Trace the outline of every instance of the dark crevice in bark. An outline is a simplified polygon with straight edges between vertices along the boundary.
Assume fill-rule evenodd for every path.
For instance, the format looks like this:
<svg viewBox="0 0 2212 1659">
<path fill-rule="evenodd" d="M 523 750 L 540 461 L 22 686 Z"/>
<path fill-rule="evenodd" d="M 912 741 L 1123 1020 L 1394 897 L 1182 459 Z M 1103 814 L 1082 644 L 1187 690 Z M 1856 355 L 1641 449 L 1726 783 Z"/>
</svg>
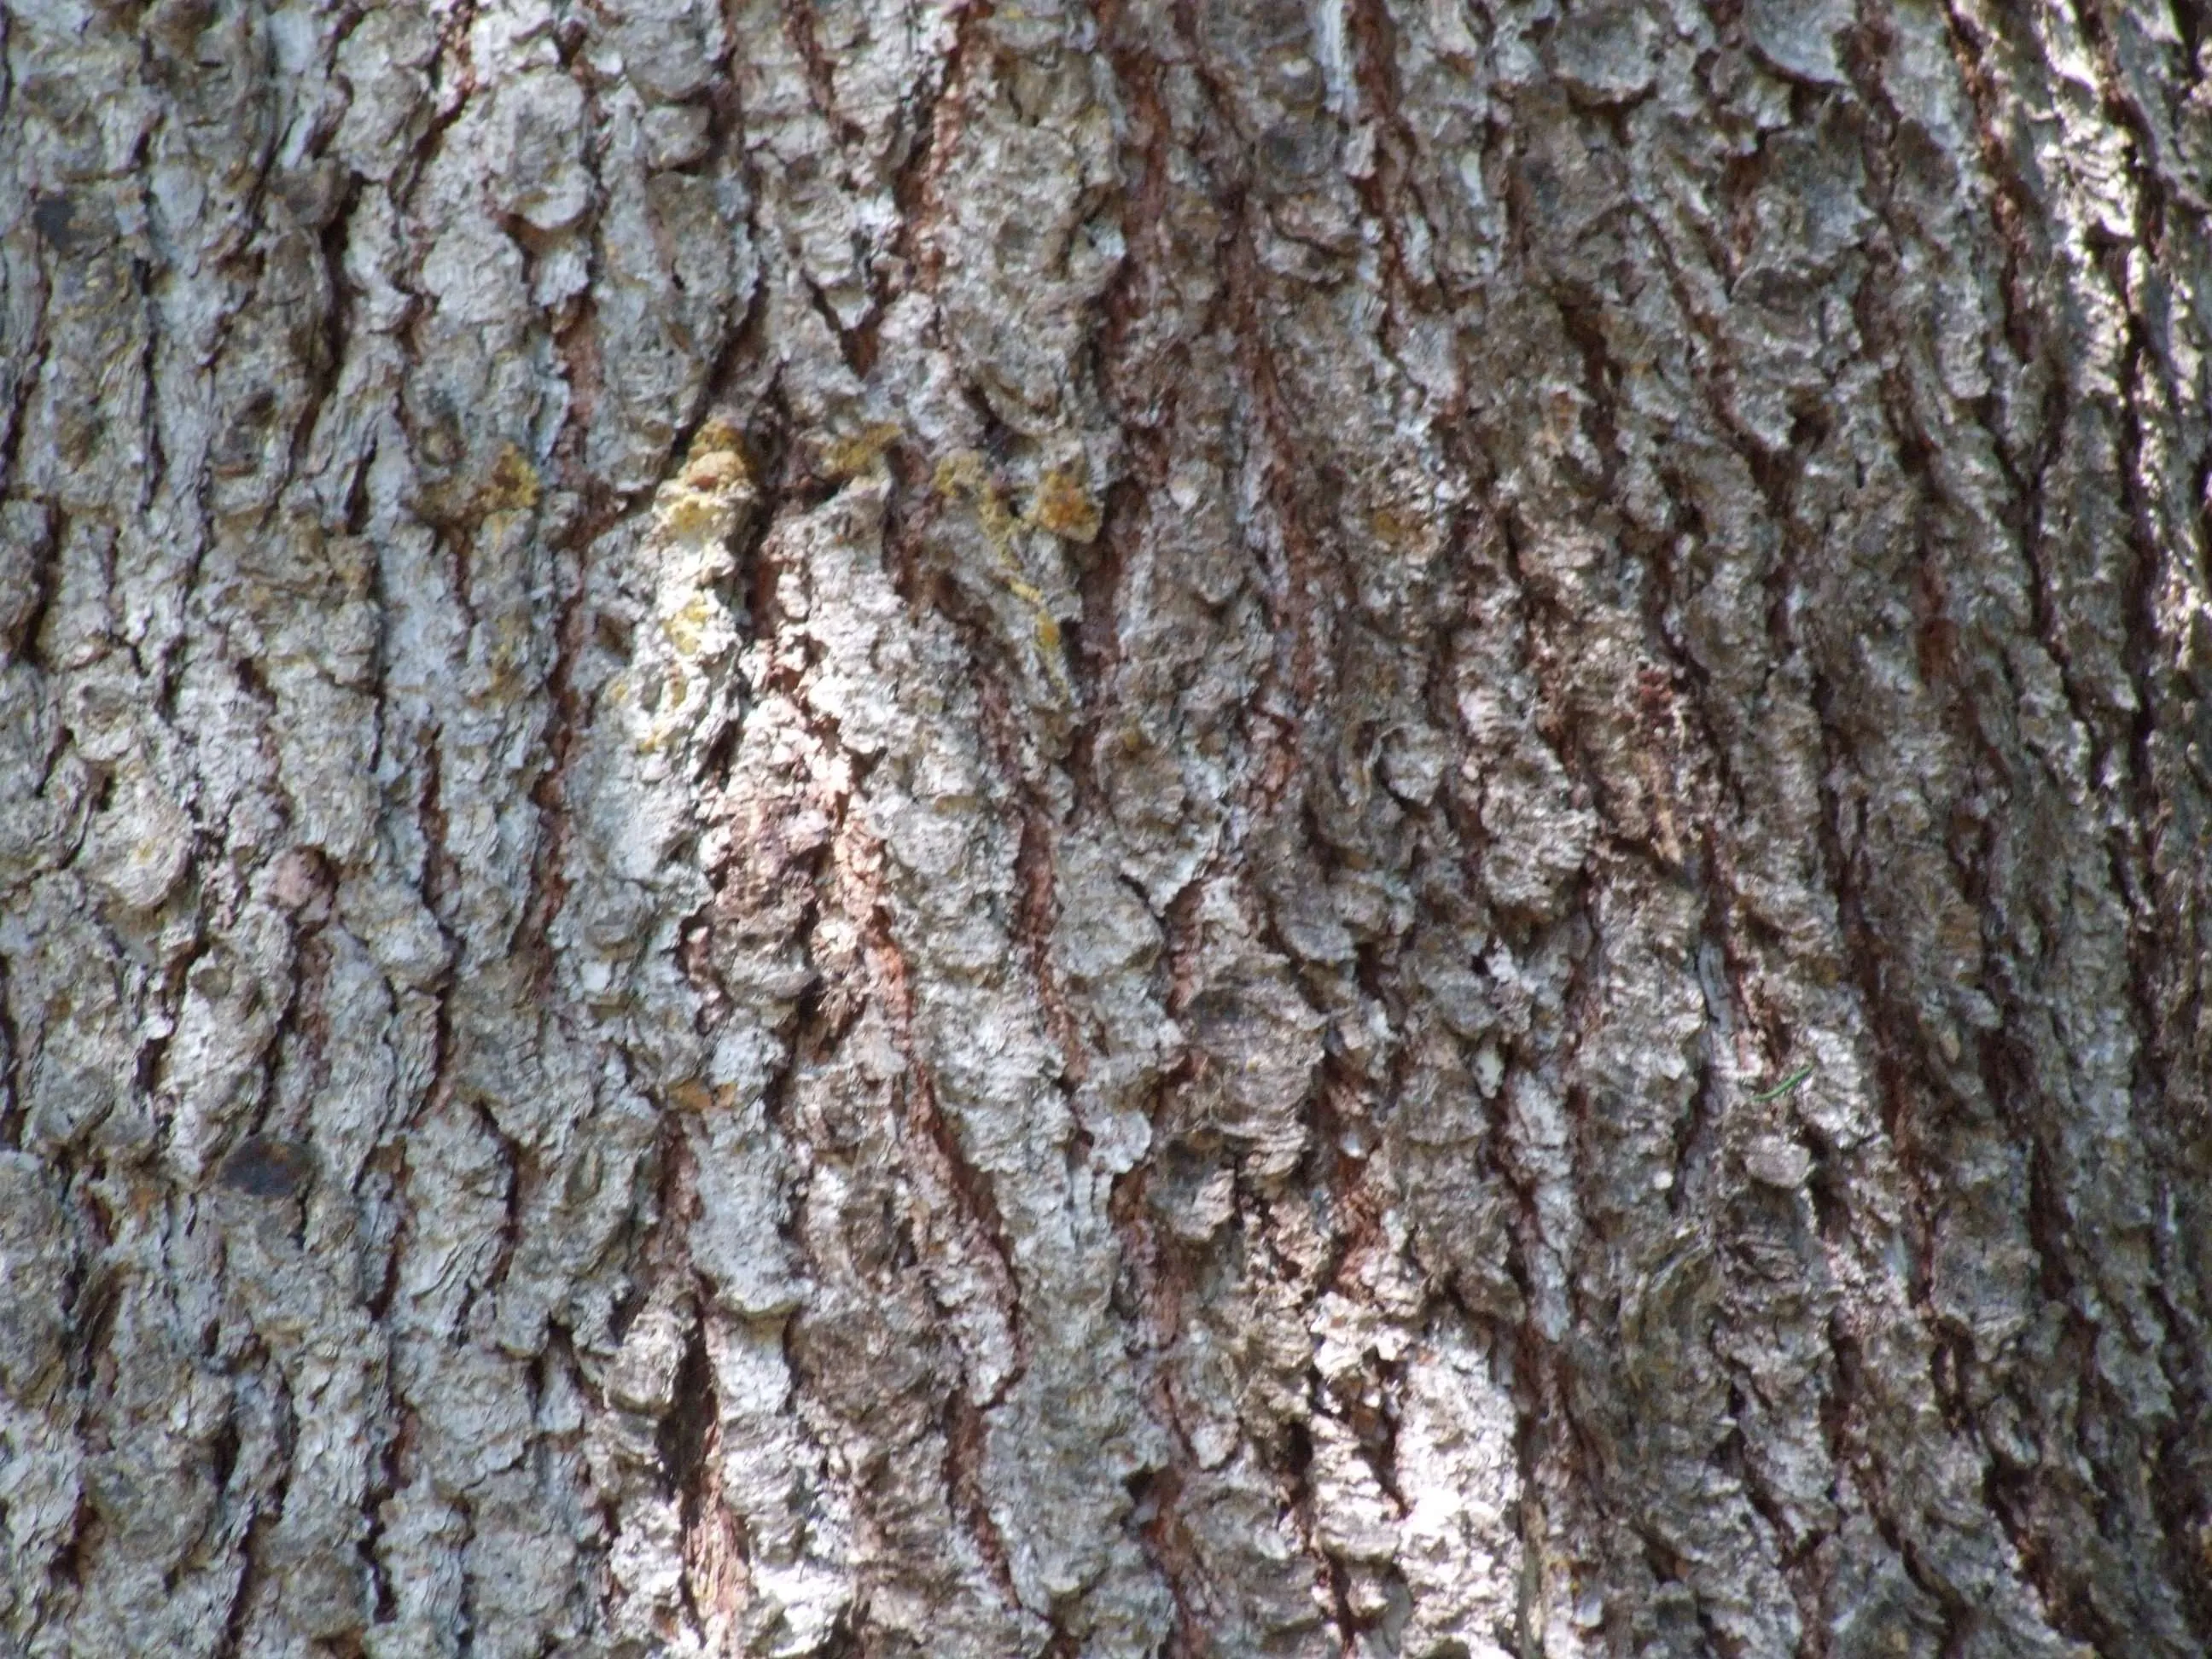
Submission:
<svg viewBox="0 0 2212 1659">
<path fill-rule="evenodd" d="M 568 774 L 584 711 L 574 685 L 575 665 L 586 638 L 584 558 L 605 527 L 588 514 L 566 540 L 572 564 L 567 592 L 552 629 L 556 652 L 544 684 L 551 710 L 541 745 L 544 759 L 529 793 L 539 819 L 525 898 L 508 947 L 512 953 L 532 962 L 532 988 L 543 998 L 554 989 L 555 957 L 551 930 L 562 908 L 568 890 L 567 860 L 571 817 L 567 793 Z"/>
<path fill-rule="evenodd" d="M 478 1575 L 464 1568 L 459 1577 L 453 1632 L 457 1653 L 465 1659 L 475 1654 L 478 1622 Z M 474 1504 L 466 1494 L 452 1498 L 452 1511 L 459 1520 L 454 1553 L 465 1563 L 477 1532 Z"/>
<path fill-rule="evenodd" d="M 1067 1107 L 1072 1132 L 1068 1156 L 1072 1165 L 1087 1164 L 1094 1139 L 1075 1106 L 1075 1094 L 1089 1069 L 1088 1053 L 1050 950 L 1060 915 L 1055 892 L 1054 836 L 1047 804 L 1033 797 L 1024 804 L 1014 871 L 1018 907 L 1014 943 L 1024 957 L 1030 978 L 1036 990 L 1042 1024 L 1060 1051 L 1062 1065 L 1054 1080 Z"/>
<path fill-rule="evenodd" d="M 1119 1243 L 1114 1301 L 1137 1332 L 1131 1355 L 1140 1388 L 1167 1440 L 1164 1465 L 1139 1471 L 1126 1482 L 1133 1504 L 1126 1523 L 1135 1529 L 1146 1559 L 1168 1589 L 1176 1612 L 1168 1659 L 1194 1659 L 1205 1651 L 1198 1612 L 1203 1602 L 1203 1576 L 1178 1505 L 1195 1462 L 1187 1431 L 1178 1417 L 1170 1376 L 1164 1362 L 1180 1334 L 1182 1298 L 1188 1290 L 1174 1273 L 1178 1264 L 1146 1200 L 1153 1160 L 1146 1159 L 1115 1179 L 1109 1194 L 1108 1214 Z"/>
<path fill-rule="evenodd" d="M 243 1651 L 244 1638 L 261 1589 L 264 1569 L 263 1549 L 267 1534 L 283 1518 L 294 1474 L 299 1426 L 295 1404 L 288 1383 L 270 1367 L 271 1375 L 276 1378 L 283 1411 L 273 1461 L 276 1473 L 271 1489 L 253 1501 L 252 1515 L 239 1546 L 239 1575 L 229 1601 L 224 1627 L 214 1651 L 216 1659 L 234 1659 Z"/>
<path fill-rule="evenodd" d="M 467 1310 L 479 1293 L 496 1299 L 497 1291 L 505 1280 L 521 1238 L 526 1192 L 537 1183 L 529 1155 L 522 1145 L 504 1131 L 489 1103 L 480 1099 L 472 1103 L 477 1126 L 497 1151 L 498 1164 L 504 1176 L 500 1233 L 491 1261 L 485 1266 L 464 1301 L 461 1318 L 465 1322 Z"/>
<path fill-rule="evenodd" d="M 593 307 L 602 277 L 599 238 L 586 234 L 587 282 L 567 313 L 540 319 L 570 395 L 562 427 L 553 436 L 547 456 L 576 499 L 574 505 L 543 522 L 557 598 L 550 633 L 554 656 L 544 678 L 550 714 L 538 744 L 542 761 L 529 793 L 538 815 L 538 835 L 531 861 L 527 892 L 508 948 L 532 962 L 532 987 L 541 997 L 553 990 L 555 955 L 551 931 L 568 894 L 568 854 L 573 831 L 568 781 L 576 745 L 590 715 L 575 688 L 577 662 L 588 635 L 584 604 L 591 590 L 587 568 L 596 549 L 636 507 L 592 475 L 585 459 L 586 428 L 597 411 L 601 372 Z M 700 402 L 681 429 L 674 451 L 680 455 L 696 435 L 738 340 L 746 336 L 759 306 L 754 295 L 744 314 L 728 330 Z M 582 234 L 596 222 L 605 189 L 599 144 L 589 142 L 580 148 L 593 199 L 582 222 Z M 580 76 L 588 131 L 595 137 L 604 132 L 605 118 L 596 81 Z M 562 43 L 564 66 L 581 46 L 580 32 Z M 709 158 L 718 161 L 727 137 L 715 131 Z"/>
<path fill-rule="evenodd" d="M 14 1016 L 15 994 L 6 957 L 0 956 L 0 1151 L 13 1152 L 20 1150 L 28 1110 L 24 1104 L 22 1072 L 23 1052 L 21 1034 Z"/>
<path fill-rule="evenodd" d="M 1146 487 L 1127 479 L 1109 489 L 1103 504 L 1100 531 L 1077 574 L 1079 617 L 1064 629 L 1069 671 L 1080 714 L 1071 730 L 1066 767 L 1073 795 L 1067 828 L 1071 833 L 1107 819 L 1112 811 L 1100 770 L 1097 746 L 1114 711 L 1113 692 L 1125 661 L 1118 624 L 1124 600 L 1125 572 L 1130 544 L 1140 544 L 1152 532 Z"/>
<path fill-rule="evenodd" d="M 904 1117 L 908 1127 L 934 1154 L 948 1190 L 995 1258 L 995 1288 L 1005 1301 L 1003 1308 L 1014 1347 L 1014 1361 L 1005 1379 L 982 1407 L 987 1410 L 1000 1404 L 1027 1369 L 1027 1349 L 1019 1293 L 1020 1282 L 1008 1231 L 998 1205 L 991 1177 L 970 1162 L 960 1141 L 959 1131 L 941 1109 L 925 1063 L 908 1048 L 911 1082 L 904 1088 Z M 909 1012 L 898 1020 L 910 1043 Z"/>
<path fill-rule="evenodd" d="M 838 117 L 835 95 L 836 62 L 817 33 L 813 9 L 806 4 L 786 2 L 780 8 L 783 34 L 804 67 L 812 107 L 836 141 L 850 143 L 865 137 L 865 131 L 848 118 Z"/>
<path fill-rule="evenodd" d="M 2136 226 L 2144 248 L 2156 258 L 2164 256 L 2171 189 L 2157 163 L 2163 154 L 2155 129 L 2128 91 L 2112 27 L 2100 0 L 2069 0 L 2074 18 L 2094 61 L 2102 113 L 2126 132 L 2131 142 L 2124 149 L 2124 165 L 2135 195 Z M 2169 17 L 2188 12 L 2191 8 L 2185 3 L 2172 7 Z M 2202 202 L 2191 204 L 2202 212 Z"/>
<path fill-rule="evenodd" d="M 394 170 L 391 182 L 395 204 L 410 217 L 414 191 L 443 146 L 447 134 L 466 111 L 477 87 L 471 48 L 477 9 L 473 0 L 460 0 L 453 11 L 438 19 L 438 51 L 425 72 L 429 83 L 428 115 L 404 167 Z M 450 73 L 450 83 L 442 78 Z"/>
<path fill-rule="evenodd" d="M 398 1424 L 384 1428 L 369 1463 L 369 1476 L 365 1484 L 362 1505 L 363 1524 L 356 1551 L 368 1589 L 371 1615 L 375 1623 L 390 1623 L 398 1615 L 398 1588 L 385 1555 L 386 1507 L 396 1499 L 402 1487 L 401 1471 L 403 1459 L 414 1438 L 412 1411 L 403 1405 Z M 396 1401 L 400 1399 L 397 1389 L 391 1390 Z"/>
<path fill-rule="evenodd" d="M 695 1298 L 694 1310 L 674 1382 L 672 1403 L 654 1428 L 654 1443 L 664 1494 L 681 1499 L 684 1528 L 688 1533 L 699 1524 L 702 1488 L 708 1475 L 707 1454 L 719 1419 L 717 1401 L 706 1343 L 705 1297 Z"/>
<path fill-rule="evenodd" d="M 85 1191 L 88 1178 L 81 1172 L 72 1172 L 69 1185 L 83 1235 L 64 1283 L 65 1305 L 74 1340 L 70 1365 L 71 1391 L 78 1395 L 78 1431 L 88 1443 L 95 1437 L 98 1407 L 94 1394 L 112 1381 L 112 1357 L 108 1351 L 116 1320 L 122 1310 L 126 1289 L 117 1268 L 106 1258 L 106 1247 L 112 1243 L 112 1231 L 96 1201 Z"/>
<path fill-rule="evenodd" d="M 142 514 L 161 495 L 167 480 L 168 458 L 161 436 L 155 354 L 161 331 L 153 322 L 155 313 L 152 289 L 154 266 L 149 260 L 133 257 L 130 267 L 136 299 L 145 319 L 137 369 L 140 386 L 143 426 L 140 434 L 147 463 L 136 506 Z M 139 646 L 133 641 L 126 647 L 136 659 Z M 138 668 L 145 675 L 149 665 L 141 662 Z"/>
<path fill-rule="evenodd" d="M 953 44 L 910 114 L 915 135 L 893 174 L 890 194 L 897 210 L 896 228 L 882 264 L 893 277 L 878 283 L 875 270 L 869 271 L 870 308 L 854 331 L 855 370 L 866 380 L 878 364 L 880 328 L 884 314 L 905 289 L 896 283 L 896 274 L 911 269 L 915 279 L 933 287 L 939 275 L 939 251 L 921 234 L 940 210 L 935 198 L 939 179 L 957 145 L 964 110 L 962 93 L 974 24 L 989 10 L 987 6 L 963 4 L 957 12 Z"/>
<path fill-rule="evenodd" d="M 1243 389 L 1253 406 L 1255 429 L 1249 438 L 1261 452 L 1265 483 L 1257 522 L 1247 542 L 1261 557 L 1261 575 L 1276 648 L 1251 697 L 1249 712 L 1267 711 L 1278 702 L 1308 714 L 1324 702 L 1324 671 L 1316 611 L 1324 562 L 1304 512 L 1298 481 L 1305 475 L 1293 416 L 1285 403 L 1264 304 L 1267 285 L 1255 251 L 1255 219 L 1266 204 L 1242 191 L 1218 204 L 1224 222 L 1233 228 L 1221 269 L 1227 329 L 1240 343 L 1238 362 Z M 1301 764 L 1305 749 L 1300 727 L 1285 720 L 1252 720 L 1249 734 L 1253 756 L 1245 789 L 1255 797 L 1255 815 L 1264 817 L 1279 802 Z M 1265 555 L 1272 544 L 1281 557 L 1280 568 L 1269 568 Z M 1285 750 L 1279 764 L 1268 764 L 1279 745 Z"/>
<path fill-rule="evenodd" d="M 842 357 L 856 379 L 866 380 L 872 366 L 862 337 L 843 324 L 825 291 L 811 277 L 802 273 L 800 277 L 811 307 L 832 337 L 837 341 Z"/>
<path fill-rule="evenodd" d="M 1838 693 L 1816 665 L 1811 671 L 1812 702 L 1819 720 L 1823 750 L 1820 788 L 1822 809 L 1818 826 L 1822 876 L 1831 884 L 1846 960 L 1854 969 L 1858 1000 L 1872 1052 L 1872 1072 L 1885 1131 L 1899 1164 L 1905 1164 L 1908 1153 L 1899 1136 L 1907 1075 L 1893 1052 L 1886 1026 L 1885 976 L 1860 896 L 1863 878 L 1853 847 L 1863 840 L 1863 830 L 1850 818 L 1836 785 L 1851 753 L 1842 727 Z M 1837 1314 L 1829 1320 L 1829 1343 L 1833 1384 L 1827 1397 L 1832 1410 L 1824 1414 L 1832 1461 L 1839 1470 L 1851 1470 L 1863 1496 L 1869 1517 L 1889 1549 L 1905 1560 L 1905 1544 L 1888 1506 L 1880 1471 L 1871 1464 L 1876 1449 L 1862 1443 L 1866 1382 L 1859 1336 Z M 1908 1293 L 1915 1307 L 1924 1305 L 1925 1247 L 1917 1215 L 1909 1211 L 1904 1223 L 1912 1255 Z"/>
<path fill-rule="evenodd" d="M 1694 1091 L 1676 1125 L 1673 1137 L 1670 1181 L 1664 1199 L 1670 1213 L 1684 1220 L 1692 1219 L 1692 1206 L 1701 1208 L 1711 1197 L 1699 1175 L 1717 1169 L 1727 1111 L 1719 1056 L 1712 1041 L 1717 1011 L 1709 1007 L 1700 1037 L 1705 1052 Z M 1717 983 L 1705 986 L 1706 994 L 1729 995 L 1740 982 L 1727 950 L 1727 933 L 1721 896 L 1717 889 L 1708 892 L 1706 924 L 1695 946 L 1702 953 L 1710 949 L 1721 957 L 1728 975 Z"/>
<path fill-rule="evenodd" d="M 1190 1457 L 1187 1445 L 1182 1445 L 1177 1461 L 1164 1469 L 1139 1472 L 1127 1483 L 1132 1502 L 1130 1518 L 1150 1563 L 1168 1588 L 1174 1609 L 1174 1627 L 1161 1659 L 1203 1659 L 1211 1650 L 1205 1620 L 1208 1601 L 1196 1552 L 1178 1510 Z"/>
<path fill-rule="evenodd" d="M 41 639 L 60 587 L 62 550 L 66 544 L 70 515 L 47 501 L 10 495 L 0 483 L 0 509 L 17 501 L 34 510 L 40 520 L 27 550 L 30 568 L 22 573 L 28 597 L 17 601 L 19 619 L 12 629 L 0 635 L 0 672 L 17 664 L 41 665 Z M 39 781 L 42 793 L 59 745 L 46 756 Z M 0 453 L 0 479 L 13 469 L 7 455 Z"/>
<path fill-rule="evenodd" d="M 85 1588 L 88 1574 L 104 1543 L 107 1529 L 88 1494 L 80 1496 L 73 1511 L 70 1534 L 58 1552 L 52 1558 L 47 1569 L 49 1585 L 58 1584 L 79 1593 Z"/>
<path fill-rule="evenodd" d="M 941 1424 L 945 1451 L 944 1480 L 949 1506 L 975 1543 L 986 1571 L 1007 1607 L 1022 1605 L 1011 1568 L 1006 1544 L 991 1512 L 984 1480 L 987 1428 L 986 1411 L 972 1400 L 963 1379 L 946 1394 Z"/>
<path fill-rule="evenodd" d="M 1861 894 L 1872 876 L 1864 830 L 1847 824 L 1832 780 L 1852 760 L 1845 711 L 1850 693 L 1816 669 L 1816 702 L 1829 757 L 1822 782 L 1826 859 L 1875 1048 L 1889 1140 L 1911 1197 L 1912 1272 L 1908 1292 L 1930 1344 L 1930 1392 L 1954 1436 L 1966 1436 L 1986 1474 L 1991 1464 L 1963 1401 L 1961 1333 L 1936 1310 L 1933 1299 L 1934 1237 L 1938 1195 L 1946 1191 L 1942 1098 L 1956 1088 L 1937 1085 L 1911 1053 L 1917 1015 L 1909 1001 L 1911 963 L 1893 950 L 1868 913 Z M 1913 532 L 1922 544 L 1915 608 L 1922 678 L 1954 741 L 1963 754 L 1988 753 L 1989 742 L 1958 674 L 1960 631 L 1947 612 L 1946 579 L 1929 557 L 1930 518 L 1949 507 L 1948 490 L 1935 464 L 1940 441 L 1922 429 L 1901 366 L 1911 337 L 1908 321 L 1890 313 L 1882 275 L 1913 237 L 1909 225 L 1899 228 L 1890 151 L 1901 122 L 1882 82 L 1883 64 L 1891 44 L 1885 17 L 1876 16 L 1859 38 L 1850 67 L 1874 119 L 1874 133 L 1864 151 L 1878 213 L 1891 228 L 1891 240 L 1875 248 L 1869 278 L 1857 290 L 1858 325 L 1881 366 L 1883 413 L 1900 466 L 1918 503 Z M 1974 1622 L 1960 1591 L 1900 1528 L 1883 1498 L 1885 1486 L 1863 1458 L 1855 1464 L 1879 1525 L 1916 1583 L 1936 1600 L 1945 1619 L 1947 1650 L 1961 1647 Z M 1954 862 L 1964 900 L 1973 902 L 1975 877 Z"/>
<path fill-rule="evenodd" d="M 2122 791 L 2127 811 L 2107 834 L 2113 889 L 2129 912 L 2128 990 L 2136 1044 L 2130 1091 L 2130 1118 L 2149 1150 L 2158 1206 L 2170 1214 L 2179 1159 L 2163 1105 L 2167 1079 L 2185 1069 L 2183 1047 L 2171 1039 L 2158 988 L 2173 972 L 2161 957 L 2164 939 L 2158 923 L 2155 838 L 2173 809 L 2160 790 L 2156 745 L 2165 706 L 2158 610 L 2166 545 L 2156 507 L 2144 483 L 2150 422 L 2143 409 L 2143 381 L 2155 362 L 2143 320 L 2123 278 L 2115 272 L 2114 292 L 2130 302 L 2121 374 L 2120 491 L 2133 555 L 2123 592 L 2124 658 L 2136 705 L 2128 733 L 2129 763 Z M 2208 1572 L 2201 1530 L 2212 1498 L 2201 1464 L 2188 1456 L 2176 1423 L 2167 1425 L 2152 1450 L 2151 1498 L 2163 1539 L 2169 1583 L 2196 1641 L 2212 1650 L 2212 1572 Z M 2202 1370 L 2174 1364 L 2168 1338 L 2175 1324 L 2153 1285 L 2145 1293 L 2167 1328 L 2144 1340 L 2185 1419 L 2203 1419 L 2211 1406 Z M 2127 1401 L 2109 1404 L 2115 1424 L 2133 1419 Z M 2137 168 L 2139 191 L 2153 175 L 2146 167 Z M 2155 216 L 2145 236 L 2156 242 Z"/>
<path fill-rule="evenodd" d="M 17 361 L 14 392 L 0 419 L 0 501 L 31 499 L 16 495 L 14 487 L 21 471 L 21 447 L 26 434 L 25 414 L 41 384 L 52 347 L 47 336 L 47 310 L 52 296 L 51 282 L 40 282 L 33 290 L 34 313 L 30 319 L 31 337 Z M 67 252 L 46 228 L 53 204 L 58 204 L 60 222 L 66 227 L 69 204 L 65 197 L 42 198 L 33 208 L 31 216 L 43 239 L 59 258 Z M 34 647 L 38 633 L 34 628 L 22 635 L 27 643 Z"/>
<path fill-rule="evenodd" d="M 337 390 L 354 338 L 353 291 L 344 275 L 350 241 L 352 216 L 362 190 L 362 181 L 350 173 L 317 238 L 324 284 L 313 351 L 301 363 L 306 380 L 305 392 L 283 449 L 282 471 L 270 490 L 270 514 L 273 515 L 290 485 L 306 477 L 324 413 Z M 197 586 L 207 543 L 204 534 L 199 554 L 194 560 L 179 608 L 189 605 L 192 588 Z M 206 520 L 206 477 L 204 473 L 197 492 L 204 525 Z M 325 522 L 330 518 L 328 496 L 325 496 Z"/>
</svg>

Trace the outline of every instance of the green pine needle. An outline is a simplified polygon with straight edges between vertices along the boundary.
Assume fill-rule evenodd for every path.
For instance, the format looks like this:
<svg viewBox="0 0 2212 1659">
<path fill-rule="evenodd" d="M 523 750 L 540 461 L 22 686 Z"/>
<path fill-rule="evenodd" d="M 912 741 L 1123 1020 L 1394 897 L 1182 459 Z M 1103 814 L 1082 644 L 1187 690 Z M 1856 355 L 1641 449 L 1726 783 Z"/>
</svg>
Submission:
<svg viewBox="0 0 2212 1659">
<path fill-rule="evenodd" d="M 1807 1064 L 1771 1088 L 1748 1097 L 1750 1102 L 1756 1104 L 1769 1102 L 1792 1092 L 1813 1075 L 1816 1066 L 1813 1064 Z"/>
</svg>

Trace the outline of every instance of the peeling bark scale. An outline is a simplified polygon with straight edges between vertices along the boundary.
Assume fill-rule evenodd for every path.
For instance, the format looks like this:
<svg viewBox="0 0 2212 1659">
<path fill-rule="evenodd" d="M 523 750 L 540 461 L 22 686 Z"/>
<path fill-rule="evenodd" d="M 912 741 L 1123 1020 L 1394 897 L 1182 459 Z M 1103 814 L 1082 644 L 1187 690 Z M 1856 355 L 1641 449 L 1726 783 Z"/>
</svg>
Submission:
<svg viewBox="0 0 2212 1659">
<path fill-rule="evenodd" d="M 2212 14 L 2184 0 L 12 0 L 0 9 L 0 1656 L 939 1656 L 2181 1659 L 2212 1652 Z"/>
</svg>

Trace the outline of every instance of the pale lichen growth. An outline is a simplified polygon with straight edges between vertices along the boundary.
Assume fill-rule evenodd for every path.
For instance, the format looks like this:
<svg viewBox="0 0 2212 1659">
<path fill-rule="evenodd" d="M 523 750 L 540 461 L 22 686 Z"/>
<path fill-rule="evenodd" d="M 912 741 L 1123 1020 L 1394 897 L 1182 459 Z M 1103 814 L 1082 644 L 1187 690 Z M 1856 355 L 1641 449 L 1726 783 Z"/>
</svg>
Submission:
<svg viewBox="0 0 2212 1659">
<path fill-rule="evenodd" d="M 1071 465 L 1048 468 L 1040 479 L 1029 514 L 1030 522 L 1064 539 L 1086 544 L 1095 540 L 1103 526 L 1103 510 L 1077 467 Z"/>
<path fill-rule="evenodd" d="M 487 483 L 478 496 L 477 504 L 486 517 L 497 514 L 529 511 L 538 506 L 542 492 L 542 483 L 538 470 L 518 446 L 510 443 L 504 447 L 493 464 Z"/>
<path fill-rule="evenodd" d="M 881 464 L 884 456 L 904 436 L 902 428 L 895 422 L 885 421 L 869 422 L 856 432 L 824 441 L 822 451 L 822 468 L 829 477 L 841 481 L 864 475 Z"/>
<path fill-rule="evenodd" d="M 1064 699 L 1073 701 L 1073 689 L 1066 668 L 1062 632 L 1044 592 L 1030 577 L 1021 558 L 1021 533 L 1026 529 L 1054 527 L 1038 520 L 1036 503 L 1028 516 L 1014 514 L 981 454 L 963 450 L 940 459 L 933 473 L 933 488 L 941 498 L 970 501 L 1005 587 L 1032 613 L 1034 642 L 1052 684 Z M 1046 474 L 1054 512 L 1064 521 L 1081 522 L 1081 508 L 1089 505 L 1089 497 L 1055 471 Z M 1039 503 L 1045 499 L 1048 489 L 1040 488 Z"/>
<path fill-rule="evenodd" d="M 734 532 L 740 510 L 755 495 L 749 470 L 742 453 L 740 437 L 727 422 L 716 418 L 704 424 L 690 446 L 684 465 L 675 480 L 663 484 L 655 495 L 654 526 L 664 537 L 687 541 L 725 539 Z"/>
<path fill-rule="evenodd" d="M 734 428 L 715 418 L 702 426 L 678 475 L 658 489 L 643 562 L 659 576 L 654 611 L 659 624 L 658 643 L 641 650 L 626 685 L 618 684 L 612 694 L 630 706 L 640 727 L 635 741 L 642 752 L 661 751 L 697 729 L 718 690 L 718 665 L 738 648 L 738 619 L 722 590 L 735 568 L 732 544 L 757 494 Z"/>
</svg>

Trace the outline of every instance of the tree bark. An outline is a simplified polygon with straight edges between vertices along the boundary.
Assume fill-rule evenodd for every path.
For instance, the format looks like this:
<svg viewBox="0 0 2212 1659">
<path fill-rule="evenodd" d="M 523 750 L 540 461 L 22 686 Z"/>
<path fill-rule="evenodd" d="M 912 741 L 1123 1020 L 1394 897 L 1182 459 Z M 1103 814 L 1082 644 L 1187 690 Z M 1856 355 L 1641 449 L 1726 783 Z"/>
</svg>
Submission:
<svg viewBox="0 0 2212 1659">
<path fill-rule="evenodd" d="M 2196 0 L 483 0 L 438 5 L 11 0 L 0 53 L 0 1655 L 1771 1656 L 2177 1659 L 2212 1650 L 2212 29 Z"/>
</svg>

